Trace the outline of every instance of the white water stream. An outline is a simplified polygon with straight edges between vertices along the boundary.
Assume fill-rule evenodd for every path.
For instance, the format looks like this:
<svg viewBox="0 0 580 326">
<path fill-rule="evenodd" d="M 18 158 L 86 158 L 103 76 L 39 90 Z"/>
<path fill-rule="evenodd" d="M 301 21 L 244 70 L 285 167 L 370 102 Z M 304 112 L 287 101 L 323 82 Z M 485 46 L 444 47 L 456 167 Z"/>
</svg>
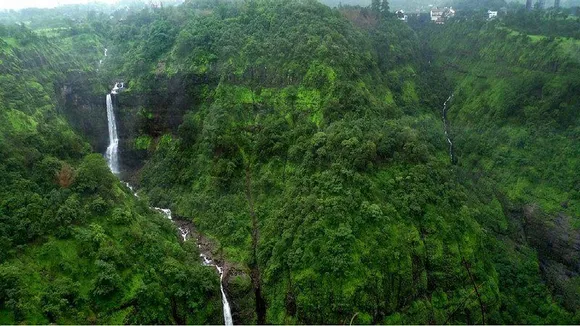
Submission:
<svg viewBox="0 0 580 326">
<path fill-rule="evenodd" d="M 220 288 L 222 296 L 223 308 L 224 322 L 226 326 L 230 326 L 234 324 L 233 323 L 230 306 L 223 286 L 223 279 L 224 273 L 223 268 L 213 263 L 214 262 L 201 252 L 200 257 L 202 258 L 204 266 L 214 266 L 218 272 L 220 276 Z M 188 235 L 186 234 L 181 236 L 185 237 L 184 238 Z"/>
<path fill-rule="evenodd" d="M 453 146 L 453 143 L 450 138 L 449 131 L 449 126 L 447 117 L 448 103 L 452 100 L 453 96 L 453 93 L 444 103 L 442 117 L 443 115 L 444 129 L 445 135 L 448 143 L 449 145 L 449 153 L 452 165 L 455 161 Z"/>
<path fill-rule="evenodd" d="M 115 175 L 119 175 L 120 171 L 119 166 L 118 144 L 119 142 L 112 98 L 111 94 L 118 94 L 118 92 L 124 88 L 124 83 L 116 83 L 110 94 L 107 94 L 106 99 L 109 137 L 109 145 L 106 152 L 106 157 L 109 168 Z M 233 325 L 233 323 L 230 306 L 223 286 L 223 279 L 224 273 L 223 268 L 213 263 L 214 262 L 201 252 L 202 265 L 215 267 L 220 276 L 220 287 L 222 298 L 224 320 L 224 324 L 227 326 Z M 172 213 L 170 209 L 164 208 L 152 207 L 150 208 L 161 213 L 167 218 L 172 220 Z M 181 235 L 184 241 L 188 240 L 191 232 L 188 228 L 183 227 L 179 227 Z M 130 184 L 126 182 L 123 183 L 133 192 L 134 196 L 138 197 L 138 195 Z M 105 49 L 105 57 L 107 54 L 107 49 Z M 199 244 L 198 247 L 202 248 Z"/>
<path fill-rule="evenodd" d="M 223 282 L 224 272 L 223 268 L 216 264 L 209 258 L 204 254 L 200 252 L 200 256 L 202 260 L 202 264 L 205 266 L 210 266 L 215 267 L 220 276 L 220 288 L 222 296 L 223 307 L 224 323 L 227 326 L 233 325 L 233 320 L 232 318 L 230 306 L 223 286 Z M 190 230 L 185 227 L 179 227 L 180 232 L 184 242 L 189 238 L 190 234 Z M 201 245 L 198 244 L 198 248 L 201 249 Z"/>
</svg>

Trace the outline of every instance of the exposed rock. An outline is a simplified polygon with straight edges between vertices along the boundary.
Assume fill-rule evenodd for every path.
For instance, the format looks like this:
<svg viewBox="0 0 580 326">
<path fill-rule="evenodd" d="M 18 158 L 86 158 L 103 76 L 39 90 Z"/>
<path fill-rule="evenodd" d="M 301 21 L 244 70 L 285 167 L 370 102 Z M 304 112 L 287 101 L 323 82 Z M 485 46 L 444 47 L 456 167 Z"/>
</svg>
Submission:
<svg viewBox="0 0 580 326">
<path fill-rule="evenodd" d="M 555 216 L 545 214 L 535 205 L 525 205 L 522 211 L 524 222 L 524 228 L 527 242 L 537 251 L 542 272 L 550 287 L 555 294 L 564 298 L 563 303 L 570 309 L 575 310 L 580 309 L 580 230 L 574 228 L 572 224 L 572 217 L 562 213 Z"/>
</svg>

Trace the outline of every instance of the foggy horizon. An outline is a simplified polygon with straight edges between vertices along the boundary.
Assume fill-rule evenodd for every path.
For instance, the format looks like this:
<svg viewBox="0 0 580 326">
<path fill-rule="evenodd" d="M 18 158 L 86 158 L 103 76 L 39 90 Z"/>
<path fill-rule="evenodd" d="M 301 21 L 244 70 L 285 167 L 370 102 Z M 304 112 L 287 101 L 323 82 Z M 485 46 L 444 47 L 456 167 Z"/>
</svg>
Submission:
<svg viewBox="0 0 580 326">
<path fill-rule="evenodd" d="M 4 2 L 0 3 L 0 10 L 17 10 L 29 8 L 52 8 L 64 5 L 81 4 L 96 3 L 113 4 L 119 2 L 119 0 L 97 0 L 99 1 L 91 0 L 22 0 L 15 2 Z"/>
</svg>

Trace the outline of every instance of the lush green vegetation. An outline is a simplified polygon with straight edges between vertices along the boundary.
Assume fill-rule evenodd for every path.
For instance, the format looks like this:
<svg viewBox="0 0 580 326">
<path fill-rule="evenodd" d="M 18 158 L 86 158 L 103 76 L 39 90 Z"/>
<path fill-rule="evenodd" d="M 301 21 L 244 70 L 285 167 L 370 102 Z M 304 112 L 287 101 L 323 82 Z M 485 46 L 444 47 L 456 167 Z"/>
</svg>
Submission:
<svg viewBox="0 0 580 326">
<path fill-rule="evenodd" d="M 579 98 L 576 90 L 579 85 L 576 77 L 580 68 L 579 41 L 571 38 L 551 38 L 541 35 L 527 35 L 500 24 L 472 25 L 464 24 L 446 26 L 444 33 L 431 33 L 441 54 L 439 62 L 449 77 L 458 81 L 455 93 L 454 106 L 450 112 L 457 137 L 459 150 L 465 165 L 478 168 L 488 174 L 497 176 L 496 182 L 506 187 L 505 192 L 512 202 L 522 203 L 536 202 L 551 214 L 562 210 L 561 203 L 566 202 L 566 211 L 575 216 L 579 214 L 577 178 L 579 148 L 574 142 L 578 135 L 578 109 Z M 456 36 L 463 34 L 460 43 Z"/>
<path fill-rule="evenodd" d="M 579 233 L 578 126 L 580 54 L 576 18 L 552 12 L 514 12 L 496 21 L 485 21 L 477 10 L 441 26 L 417 23 L 415 31 L 389 13 L 388 1 L 369 1 L 369 8 L 343 6 L 333 9 L 312 0 L 271 0 L 225 1 L 194 0 L 179 6 L 114 12 L 111 16 L 94 12 L 66 22 L 37 20 L 37 33 L 22 26 L 2 28 L 0 117 L 0 323 L 221 323 L 219 285 L 216 274 L 199 264 L 195 245 L 178 243 L 174 226 L 129 192 L 110 174 L 102 158 L 90 150 L 102 146 L 98 130 L 105 134 L 103 98 L 113 80 L 123 80 L 129 88 L 116 98 L 125 176 L 139 182 L 141 197 L 194 222 L 229 263 L 232 275 L 225 283 L 237 323 L 395 323 L 462 323 L 531 324 L 580 322 Z M 441 115 L 444 101 L 453 93 L 448 115 L 457 161 L 451 163 Z M 99 66 L 104 48 L 109 50 L 105 63 Z"/>
<path fill-rule="evenodd" d="M 22 27 L 2 27 L 0 46 L 1 77 L 0 114 L 0 324 L 31 323 L 113 323 L 221 323 L 219 288 L 216 273 L 199 265 L 197 248 L 192 244 L 181 246 L 172 223 L 158 214 L 151 212 L 145 202 L 136 199 L 110 172 L 101 154 L 91 154 L 89 145 L 72 130 L 57 108 L 63 86 L 71 74 L 80 69 L 90 69 L 64 46 L 66 40 L 61 38 L 62 48 L 55 40 L 42 37 Z"/>
<path fill-rule="evenodd" d="M 507 323 L 572 322 L 575 308 L 564 309 L 543 282 L 538 253 L 532 245 L 520 250 L 517 208 L 529 203 L 546 204 L 521 195 L 526 192 L 511 169 L 519 169 L 518 159 L 506 163 L 502 173 L 474 181 L 462 138 L 457 140 L 461 166 L 450 165 L 440 117 L 441 104 L 459 81 L 443 73 L 440 65 L 429 65 L 427 58 L 446 54 L 438 48 L 429 53 L 430 41 L 444 39 L 456 47 L 472 45 L 453 40 L 458 36 L 437 31 L 440 37 L 419 35 L 383 12 L 381 3 L 367 8 L 343 7 L 334 11 L 312 1 L 252 1 L 244 3 L 218 4 L 198 1 L 179 8 L 144 11 L 117 24 L 115 51 L 120 55 L 112 68 L 129 81 L 129 90 L 121 96 L 122 105 L 136 113 L 135 145 L 154 154 L 141 173 L 141 184 L 154 203 L 172 207 L 179 215 L 191 217 L 203 232 L 216 239 L 228 259 L 247 267 L 259 302 L 254 315 L 246 313 L 240 322 L 305 323 L 345 323 L 354 317 L 357 323 L 476 323 L 480 322 Z M 572 165 L 561 175 L 569 185 L 574 180 Z M 542 208 L 544 213 L 557 213 L 560 202 Z M 511 188 L 495 187 L 498 178 Z M 489 50 L 500 58 L 502 48 Z M 496 46 L 511 47 L 507 40 Z M 577 148 L 568 146 L 572 158 Z M 574 194 L 566 190 L 563 201 Z M 494 39 L 493 33 L 482 40 Z M 540 63 L 552 62 L 543 57 Z"/>
<path fill-rule="evenodd" d="M 522 240 L 537 251 L 542 273 L 559 302 L 573 311 L 578 311 L 580 299 L 578 268 L 575 262 L 578 258 L 577 239 L 567 243 L 567 237 L 578 238 L 580 222 L 578 218 L 580 214 L 578 179 L 580 148 L 577 144 L 580 100 L 577 90 L 580 85 L 577 77 L 580 69 L 579 40 L 569 37 L 553 37 L 555 30 L 566 30 L 570 27 L 561 22 L 561 17 L 541 16 L 536 12 L 527 14 L 521 13 L 502 22 L 450 24 L 439 30 L 431 30 L 428 34 L 438 55 L 436 64 L 457 85 L 454 91 L 455 96 L 449 114 L 461 168 L 465 169 L 477 183 L 489 185 L 504 198 L 505 207 L 520 220 L 525 236 Z M 529 36 L 524 30 L 541 30 L 543 34 Z M 522 28 L 532 21 L 530 17 L 535 17 L 535 25 Z M 517 239 L 513 230 L 508 233 L 512 239 Z M 571 19 L 567 24 L 574 26 L 578 22 Z M 550 25 L 556 27 L 544 29 L 539 27 Z M 525 15 L 524 19 L 518 20 L 518 15 Z"/>
</svg>

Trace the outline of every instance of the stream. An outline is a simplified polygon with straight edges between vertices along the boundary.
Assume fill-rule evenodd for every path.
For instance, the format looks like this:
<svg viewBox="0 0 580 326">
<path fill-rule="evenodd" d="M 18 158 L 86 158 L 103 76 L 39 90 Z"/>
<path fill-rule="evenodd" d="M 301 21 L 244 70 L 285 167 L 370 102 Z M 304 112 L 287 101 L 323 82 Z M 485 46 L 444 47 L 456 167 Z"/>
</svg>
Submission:
<svg viewBox="0 0 580 326">
<path fill-rule="evenodd" d="M 119 176 L 120 172 L 118 147 L 119 141 L 113 103 L 112 99 L 112 95 L 116 95 L 125 88 L 123 83 L 116 83 L 110 94 L 107 94 L 106 99 L 109 138 L 109 144 L 105 156 L 109 167 L 113 174 Z M 220 287 L 223 309 L 224 323 L 226 326 L 233 325 L 233 323 L 230 306 L 223 286 L 224 268 L 215 263 L 205 253 L 200 253 L 201 262 L 205 266 L 215 267 L 220 277 Z M 192 230 L 192 225 L 185 223 L 179 223 L 172 218 L 172 210 L 165 208 L 151 207 L 151 209 L 159 212 L 169 219 L 173 221 L 178 228 L 183 241 L 185 242 L 191 238 Z M 136 198 L 138 195 L 132 186 L 127 182 L 123 182 L 133 193 Z M 199 238 L 195 240 L 199 243 L 197 247 L 201 249 Z M 105 48 L 105 56 L 107 56 L 107 51 Z"/>
<path fill-rule="evenodd" d="M 447 141 L 449 145 L 449 153 L 452 165 L 456 163 L 456 161 L 454 153 L 454 145 L 451 139 L 450 132 L 449 122 L 447 117 L 448 105 L 453 98 L 453 94 L 448 97 L 443 106 L 442 117 L 444 124 L 444 131 Z"/>
</svg>

